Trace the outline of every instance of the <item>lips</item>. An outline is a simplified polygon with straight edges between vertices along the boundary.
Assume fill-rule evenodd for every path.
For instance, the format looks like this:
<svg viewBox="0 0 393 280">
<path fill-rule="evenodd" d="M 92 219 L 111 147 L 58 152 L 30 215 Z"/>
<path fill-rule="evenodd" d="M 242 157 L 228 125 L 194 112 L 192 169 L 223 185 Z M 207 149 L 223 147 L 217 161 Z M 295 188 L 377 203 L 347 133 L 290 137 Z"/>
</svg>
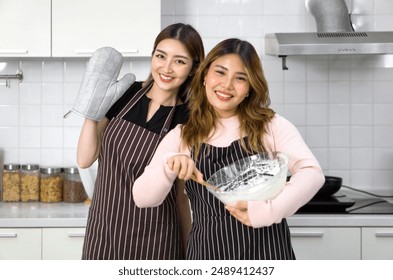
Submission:
<svg viewBox="0 0 393 280">
<path fill-rule="evenodd" d="M 224 93 L 220 91 L 215 91 L 216 95 L 218 99 L 223 100 L 225 101 L 230 99 L 232 96 L 232 95 Z"/>
<path fill-rule="evenodd" d="M 170 82 L 174 79 L 173 77 L 162 74 L 159 74 L 160 80 L 164 82 Z"/>
</svg>

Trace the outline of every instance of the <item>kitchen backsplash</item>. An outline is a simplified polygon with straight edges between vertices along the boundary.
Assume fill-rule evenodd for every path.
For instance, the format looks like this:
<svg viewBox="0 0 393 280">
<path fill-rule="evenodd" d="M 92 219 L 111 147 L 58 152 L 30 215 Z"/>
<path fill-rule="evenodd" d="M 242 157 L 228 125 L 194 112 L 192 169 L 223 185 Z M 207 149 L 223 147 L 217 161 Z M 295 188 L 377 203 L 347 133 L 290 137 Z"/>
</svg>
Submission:
<svg viewBox="0 0 393 280">
<path fill-rule="evenodd" d="M 273 109 L 294 123 L 320 162 L 326 175 L 343 176 L 345 185 L 386 195 L 393 195 L 393 56 L 327 56 L 291 57 L 287 59 L 288 71 L 281 70 L 281 59 L 264 54 L 264 34 L 278 32 L 312 32 L 316 30 L 315 20 L 307 11 L 303 0 L 162 0 L 162 26 L 176 22 L 190 23 L 202 34 L 207 52 L 220 40 L 230 37 L 237 37 L 251 41 L 260 54 L 269 83 Z M 0 79 L 0 162 L 38 163 L 42 165 L 71 166 L 75 164 L 77 141 L 83 119 L 74 114 L 63 120 L 63 115 L 71 108 L 84 73 L 87 60 L 80 58 L 31 58 L 27 59 L 9 58 L 0 58 L 0 74 L 14 74 L 17 69 L 22 69 L 24 77 L 22 83 L 12 79 L 9 88 L 5 86 L 5 81 Z M 389 0 L 347 0 L 357 31 L 393 31 L 393 2 Z M 121 75 L 132 71 L 140 81 L 146 78 L 149 70 L 149 58 L 130 59 L 126 59 Z"/>
</svg>

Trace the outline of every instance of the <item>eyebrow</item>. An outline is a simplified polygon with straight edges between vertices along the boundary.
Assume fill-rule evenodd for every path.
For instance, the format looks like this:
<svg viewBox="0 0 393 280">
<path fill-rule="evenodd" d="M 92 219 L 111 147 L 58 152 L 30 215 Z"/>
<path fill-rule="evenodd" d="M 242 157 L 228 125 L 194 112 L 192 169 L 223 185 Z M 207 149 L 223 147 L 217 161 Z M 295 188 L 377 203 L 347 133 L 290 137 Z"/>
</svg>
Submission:
<svg viewBox="0 0 393 280">
<path fill-rule="evenodd" d="M 217 64 L 213 66 L 216 67 L 217 67 L 222 69 L 228 71 L 229 69 L 221 65 Z M 244 72 L 236 72 L 236 74 L 247 76 L 248 75 Z"/>
<path fill-rule="evenodd" d="M 175 55 L 174 57 L 178 58 L 182 58 L 188 60 L 190 60 L 190 58 L 186 56 L 180 55 Z M 167 52 L 164 51 L 160 49 L 157 49 L 155 50 L 163 54 L 168 55 Z"/>
</svg>

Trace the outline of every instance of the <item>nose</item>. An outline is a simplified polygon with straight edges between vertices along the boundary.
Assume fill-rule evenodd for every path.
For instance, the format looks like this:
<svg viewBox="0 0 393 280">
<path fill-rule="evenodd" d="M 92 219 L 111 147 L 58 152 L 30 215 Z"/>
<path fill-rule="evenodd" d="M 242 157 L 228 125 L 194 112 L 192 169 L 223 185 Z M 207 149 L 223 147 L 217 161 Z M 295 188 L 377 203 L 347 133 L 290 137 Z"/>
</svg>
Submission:
<svg viewBox="0 0 393 280">
<path fill-rule="evenodd" d="M 173 71 L 172 68 L 172 60 L 167 60 L 165 63 L 164 67 L 164 71 L 167 73 L 171 73 Z"/>
<path fill-rule="evenodd" d="M 222 81 L 222 85 L 224 88 L 231 89 L 233 85 L 232 82 L 232 78 L 227 76 L 225 77 L 224 77 Z"/>
</svg>

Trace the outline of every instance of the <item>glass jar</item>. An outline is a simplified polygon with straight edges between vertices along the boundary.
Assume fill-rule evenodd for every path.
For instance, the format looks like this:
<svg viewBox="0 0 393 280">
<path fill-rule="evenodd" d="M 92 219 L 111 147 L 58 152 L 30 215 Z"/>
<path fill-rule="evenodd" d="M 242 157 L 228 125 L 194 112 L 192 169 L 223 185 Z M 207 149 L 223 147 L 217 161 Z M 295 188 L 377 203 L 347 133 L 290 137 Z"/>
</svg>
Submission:
<svg viewBox="0 0 393 280">
<path fill-rule="evenodd" d="M 16 202 L 20 201 L 20 164 L 4 164 L 3 169 L 3 175 L 2 182 L 3 188 L 2 193 L 4 203 L 5 202 Z"/>
<path fill-rule="evenodd" d="M 63 201 L 65 202 L 74 203 L 78 203 L 83 202 L 87 199 L 87 195 L 83 186 L 79 172 L 77 167 L 70 167 L 64 169 L 64 174 L 63 197 Z"/>
<path fill-rule="evenodd" d="M 21 179 L 21 202 L 35 201 L 39 201 L 40 191 L 39 193 L 40 179 L 40 174 L 39 165 L 37 164 L 23 164 L 21 167 L 21 171 L 20 175 Z"/>
<path fill-rule="evenodd" d="M 62 168 L 56 167 L 47 167 L 43 168 L 40 168 L 40 202 L 63 202 L 63 179 Z"/>
</svg>

